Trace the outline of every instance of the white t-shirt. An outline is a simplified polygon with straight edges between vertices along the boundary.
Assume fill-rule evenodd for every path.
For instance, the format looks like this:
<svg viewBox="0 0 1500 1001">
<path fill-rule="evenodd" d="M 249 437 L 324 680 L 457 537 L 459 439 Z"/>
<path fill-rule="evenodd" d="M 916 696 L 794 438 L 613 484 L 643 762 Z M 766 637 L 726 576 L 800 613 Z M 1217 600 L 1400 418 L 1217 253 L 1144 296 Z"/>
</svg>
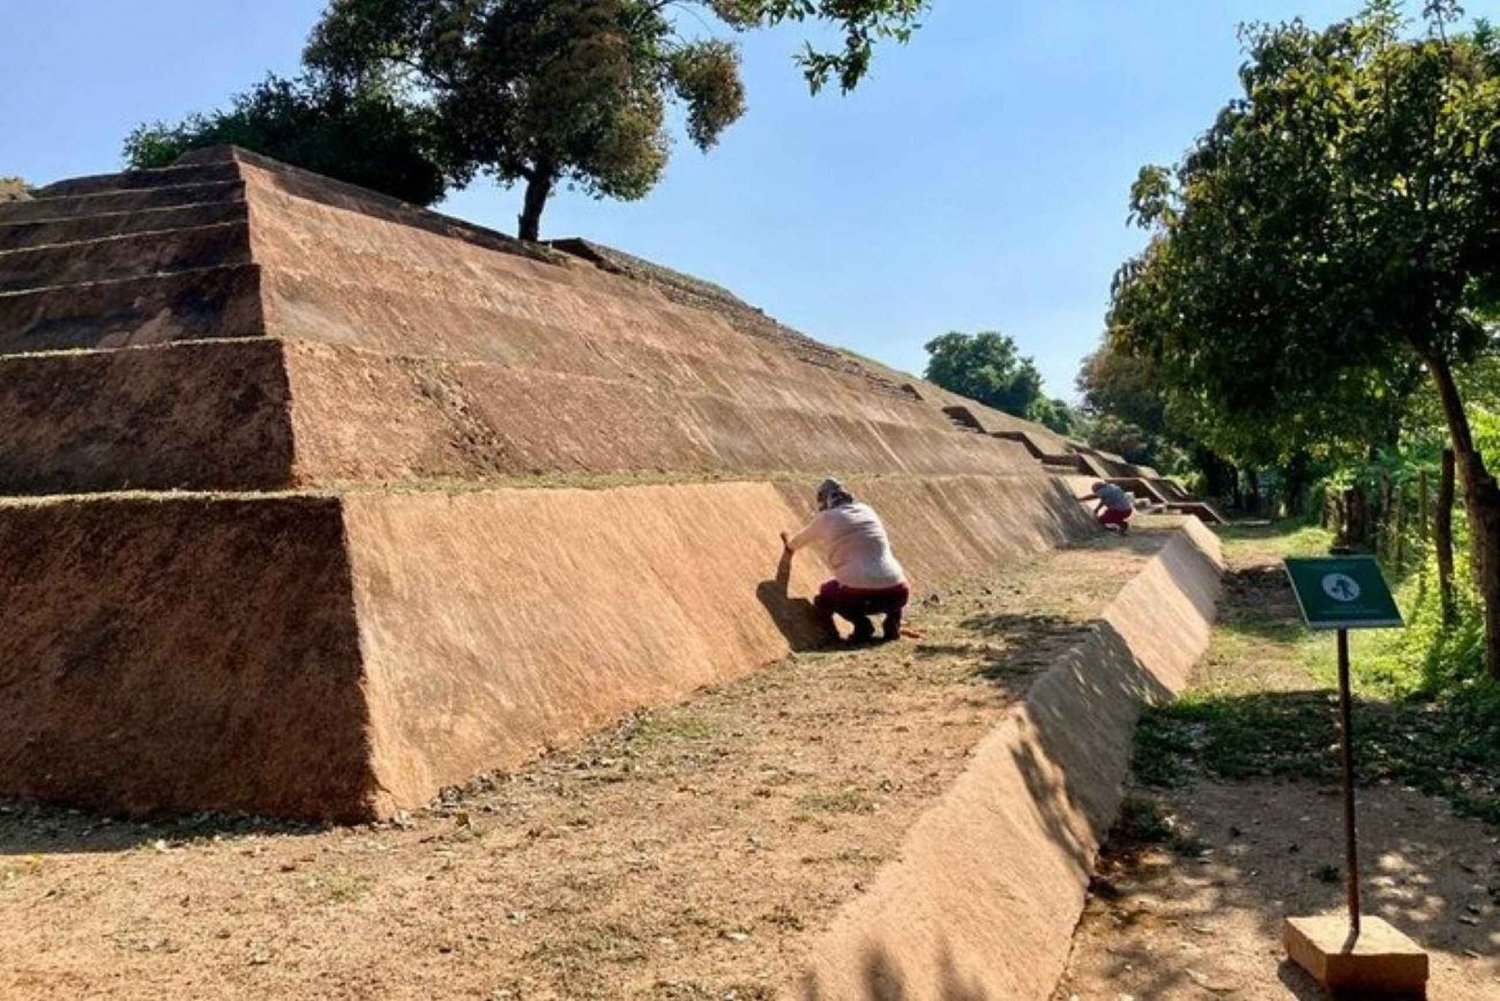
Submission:
<svg viewBox="0 0 1500 1001">
<path fill-rule="evenodd" d="M 904 570 L 894 557 L 882 522 L 870 507 L 862 503 L 853 503 L 822 511 L 787 544 L 795 551 L 810 545 L 815 548 L 832 569 L 838 582 L 847 587 L 872 590 L 893 587 L 905 581 Z"/>
<path fill-rule="evenodd" d="M 1108 509 L 1118 512 L 1130 511 L 1134 509 L 1131 497 L 1125 490 L 1114 484 L 1105 483 L 1096 491 L 1096 495 L 1105 505 Z"/>
</svg>

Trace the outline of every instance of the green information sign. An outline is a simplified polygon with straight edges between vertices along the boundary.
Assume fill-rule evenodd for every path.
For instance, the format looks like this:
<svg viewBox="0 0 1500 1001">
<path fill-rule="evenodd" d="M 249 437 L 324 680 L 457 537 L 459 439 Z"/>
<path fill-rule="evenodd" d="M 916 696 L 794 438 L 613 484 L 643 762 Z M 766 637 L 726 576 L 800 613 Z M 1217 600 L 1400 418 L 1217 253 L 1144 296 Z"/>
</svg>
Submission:
<svg viewBox="0 0 1500 1001">
<path fill-rule="evenodd" d="M 1400 627 L 1404 624 L 1398 608 L 1374 558 L 1367 556 L 1318 558 L 1286 558 L 1285 565 L 1305 620 L 1313 629 L 1346 629 Z"/>
</svg>

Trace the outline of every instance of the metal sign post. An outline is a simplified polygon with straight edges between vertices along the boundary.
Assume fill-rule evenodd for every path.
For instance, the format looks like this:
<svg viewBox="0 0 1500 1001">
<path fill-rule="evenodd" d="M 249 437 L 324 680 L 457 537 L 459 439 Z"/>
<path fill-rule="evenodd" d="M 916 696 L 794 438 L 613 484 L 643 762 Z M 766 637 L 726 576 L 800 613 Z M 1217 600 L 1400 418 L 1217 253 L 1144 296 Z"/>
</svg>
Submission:
<svg viewBox="0 0 1500 1001">
<path fill-rule="evenodd" d="M 1350 628 L 1400 627 L 1403 623 L 1393 597 L 1373 557 L 1287 558 L 1286 568 L 1306 623 L 1313 629 L 1337 629 L 1340 733 L 1348 906 L 1351 931 L 1358 935 L 1361 926 L 1360 888 L 1354 784 L 1354 748 L 1348 634 Z"/>
<path fill-rule="evenodd" d="M 1352 704 L 1348 647 L 1348 630 L 1340 627 L 1337 637 L 1340 707 L 1340 733 L 1342 768 L 1342 784 L 1345 838 L 1347 898 L 1351 931 L 1357 936 L 1361 929 L 1360 920 L 1361 907 L 1355 806 L 1352 719 Z"/>
<path fill-rule="evenodd" d="M 1374 558 L 1349 556 L 1285 560 L 1285 566 L 1305 621 L 1310 628 L 1337 631 L 1339 713 L 1348 924 L 1341 934 L 1336 918 L 1288 918 L 1285 933 L 1289 955 L 1329 989 L 1359 988 L 1381 993 L 1403 991 L 1425 986 L 1428 970 L 1427 957 L 1422 950 L 1376 916 L 1362 922 L 1355 799 L 1354 743 L 1348 631 L 1352 629 L 1402 627 L 1400 612 Z"/>
</svg>

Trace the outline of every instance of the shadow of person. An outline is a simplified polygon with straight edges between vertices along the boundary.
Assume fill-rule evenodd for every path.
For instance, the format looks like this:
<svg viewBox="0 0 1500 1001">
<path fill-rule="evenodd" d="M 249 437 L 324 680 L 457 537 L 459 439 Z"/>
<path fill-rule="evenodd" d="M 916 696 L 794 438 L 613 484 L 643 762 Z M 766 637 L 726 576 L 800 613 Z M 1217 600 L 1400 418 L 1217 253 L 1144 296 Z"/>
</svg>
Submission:
<svg viewBox="0 0 1500 1001">
<path fill-rule="evenodd" d="M 811 600 L 803 598 L 790 598 L 789 590 L 793 553 L 783 549 L 774 579 L 761 582 L 756 589 L 757 598 L 794 651 L 814 650 L 829 645 L 837 640 L 837 633 L 815 613 Z"/>
</svg>

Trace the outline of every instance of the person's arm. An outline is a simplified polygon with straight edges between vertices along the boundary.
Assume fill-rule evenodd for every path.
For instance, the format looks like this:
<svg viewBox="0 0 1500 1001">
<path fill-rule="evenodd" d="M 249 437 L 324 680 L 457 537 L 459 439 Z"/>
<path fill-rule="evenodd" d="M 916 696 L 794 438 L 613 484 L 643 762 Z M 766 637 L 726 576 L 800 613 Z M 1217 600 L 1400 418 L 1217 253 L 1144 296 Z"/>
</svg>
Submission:
<svg viewBox="0 0 1500 1001">
<path fill-rule="evenodd" d="M 786 532 L 781 533 L 782 540 L 787 551 L 794 553 L 815 541 L 821 534 L 824 521 L 822 514 L 816 516 L 802 529 L 790 538 Z"/>
</svg>

